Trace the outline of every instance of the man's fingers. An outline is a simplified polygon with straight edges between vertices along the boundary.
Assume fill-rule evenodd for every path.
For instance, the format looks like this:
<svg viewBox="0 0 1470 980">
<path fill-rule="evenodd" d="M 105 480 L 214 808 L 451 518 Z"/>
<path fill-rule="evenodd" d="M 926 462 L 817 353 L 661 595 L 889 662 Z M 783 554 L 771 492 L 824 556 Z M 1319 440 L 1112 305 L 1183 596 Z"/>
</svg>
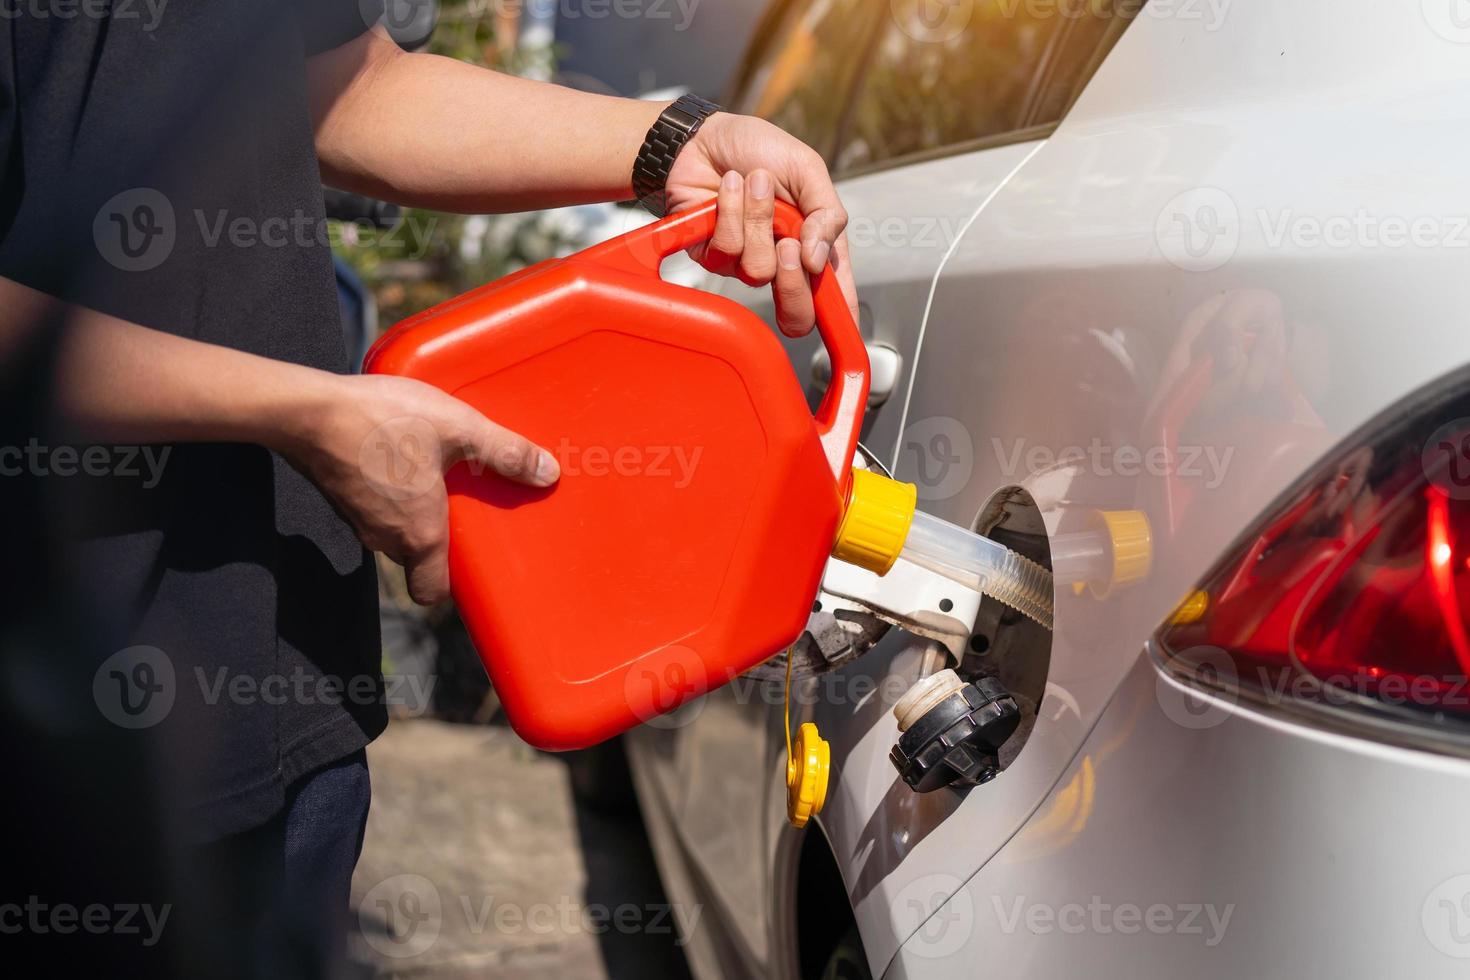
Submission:
<svg viewBox="0 0 1470 980">
<path fill-rule="evenodd" d="M 846 227 L 847 213 L 839 206 L 819 209 L 808 214 L 802 226 L 802 251 L 804 263 L 811 274 L 818 274 L 830 259 L 836 242 Z"/>
<path fill-rule="evenodd" d="M 758 169 L 751 172 L 745 180 L 743 227 L 743 247 L 740 257 L 741 278 L 749 285 L 759 286 L 770 282 L 776 272 L 776 254 L 772 229 L 775 201 L 775 186 L 773 176 L 767 171 Z"/>
<path fill-rule="evenodd" d="M 830 262 L 855 323 L 858 317 L 857 293 L 849 259 L 848 241 L 845 233 L 848 217 L 822 158 L 814 151 L 807 150 L 800 155 L 785 181 L 797 207 L 805 215 L 800 234 L 800 257 L 806 271 L 813 276 L 820 275 Z"/>
<path fill-rule="evenodd" d="M 384 542 L 387 556 L 403 565 L 410 595 L 417 604 L 429 605 L 449 599 L 450 589 L 448 565 L 447 498 L 441 494 L 428 508 L 389 532 L 391 540 Z"/>
<path fill-rule="evenodd" d="M 849 255 L 849 245 L 845 233 L 837 238 L 834 249 L 834 257 L 832 263 L 837 276 L 838 283 L 847 302 L 854 323 L 860 325 L 857 291 Z"/>
<path fill-rule="evenodd" d="M 743 217 L 745 182 L 738 172 L 732 170 L 726 172 L 722 178 L 717 197 L 717 213 L 715 230 L 705 251 L 704 264 L 709 271 L 719 274 L 729 274 L 735 267 L 744 246 Z"/>
<path fill-rule="evenodd" d="M 411 598 L 420 605 L 432 605 L 450 598 L 450 584 L 446 547 L 441 546 L 425 554 L 409 559 L 405 564 L 405 579 Z"/>
<path fill-rule="evenodd" d="M 492 422 L 476 413 L 477 419 L 473 422 L 461 458 L 472 459 L 487 465 L 501 476 L 523 484 L 540 487 L 551 486 L 560 477 L 560 468 L 553 455 L 524 437 Z"/>
<path fill-rule="evenodd" d="M 847 225 L 848 216 L 842 205 L 823 160 L 814 150 L 804 154 L 789 183 L 797 206 L 805 216 L 801 234 L 803 261 L 809 273 L 817 275 L 832 256 L 834 250 Z"/>
<path fill-rule="evenodd" d="M 781 239 L 776 245 L 777 265 L 774 281 L 774 291 L 777 325 L 784 334 L 794 337 L 802 336 L 810 332 L 815 322 L 814 309 L 809 279 L 801 263 L 800 245 L 795 239 Z"/>
</svg>

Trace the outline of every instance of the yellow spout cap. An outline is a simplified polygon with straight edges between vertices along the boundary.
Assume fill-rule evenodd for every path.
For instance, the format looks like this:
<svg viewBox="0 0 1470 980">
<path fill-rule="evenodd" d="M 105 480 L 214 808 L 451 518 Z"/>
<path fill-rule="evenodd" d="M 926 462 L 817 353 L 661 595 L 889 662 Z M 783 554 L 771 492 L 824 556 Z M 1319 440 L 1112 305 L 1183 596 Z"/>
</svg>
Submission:
<svg viewBox="0 0 1470 980">
<path fill-rule="evenodd" d="M 846 506 L 832 552 L 833 557 L 882 575 L 893 566 L 907 538 L 916 505 L 917 492 L 915 484 L 903 483 L 869 470 L 853 469 Z"/>
<path fill-rule="evenodd" d="M 1094 514 L 1096 523 L 1109 537 L 1112 565 L 1108 581 L 1092 584 L 1091 588 L 1097 598 L 1105 598 L 1113 592 L 1147 578 L 1151 570 L 1152 548 L 1151 530 L 1146 514 L 1137 510 L 1099 511 Z"/>
<path fill-rule="evenodd" d="M 830 768 L 830 747 L 828 742 L 820 737 L 815 723 L 807 722 L 800 725 L 795 745 L 787 762 L 788 818 L 793 827 L 803 828 L 812 816 L 821 812 L 826 800 Z"/>
</svg>

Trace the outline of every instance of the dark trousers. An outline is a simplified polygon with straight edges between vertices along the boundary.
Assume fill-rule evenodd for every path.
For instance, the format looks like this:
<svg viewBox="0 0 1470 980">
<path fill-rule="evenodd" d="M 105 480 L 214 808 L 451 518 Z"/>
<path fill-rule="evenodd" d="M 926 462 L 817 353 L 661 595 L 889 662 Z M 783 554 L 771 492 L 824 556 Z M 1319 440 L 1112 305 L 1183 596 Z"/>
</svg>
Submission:
<svg viewBox="0 0 1470 980">
<path fill-rule="evenodd" d="M 201 847 L 198 870 L 212 881 L 212 931 L 219 939 L 221 975 L 233 977 L 317 977 L 345 975 L 351 877 L 361 851 L 371 793 L 365 752 L 359 752 L 302 778 L 289 789 L 285 809 L 267 824 Z"/>
</svg>

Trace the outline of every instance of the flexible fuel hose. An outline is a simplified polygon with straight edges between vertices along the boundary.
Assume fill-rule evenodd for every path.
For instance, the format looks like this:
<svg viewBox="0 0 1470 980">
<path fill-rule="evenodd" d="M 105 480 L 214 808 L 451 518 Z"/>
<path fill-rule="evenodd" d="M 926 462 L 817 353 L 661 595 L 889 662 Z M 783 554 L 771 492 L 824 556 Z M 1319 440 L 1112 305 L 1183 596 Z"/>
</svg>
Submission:
<svg viewBox="0 0 1470 980">
<path fill-rule="evenodd" d="M 969 589 L 991 596 L 1050 630 L 1053 626 L 1053 576 L 1043 567 L 999 543 L 920 511 L 915 511 L 900 555 L 904 559 L 942 575 Z"/>
</svg>

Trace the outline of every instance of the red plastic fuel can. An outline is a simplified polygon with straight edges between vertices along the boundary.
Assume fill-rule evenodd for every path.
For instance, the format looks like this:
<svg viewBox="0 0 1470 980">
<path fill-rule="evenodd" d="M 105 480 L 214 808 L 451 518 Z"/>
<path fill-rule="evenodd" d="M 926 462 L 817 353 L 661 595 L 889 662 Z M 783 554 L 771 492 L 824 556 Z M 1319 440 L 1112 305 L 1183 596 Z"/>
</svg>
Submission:
<svg viewBox="0 0 1470 980">
<path fill-rule="evenodd" d="M 366 371 L 412 377 L 433 384 L 552 451 L 562 465 L 561 480 L 549 490 L 524 487 L 461 463 L 448 472 L 451 586 L 460 612 L 516 732 L 535 746 L 562 751 L 599 742 L 718 686 L 786 647 L 804 628 L 839 522 L 869 382 L 866 351 L 830 267 L 815 279 L 817 326 L 833 362 L 833 379 L 813 418 L 781 343 L 757 316 L 726 298 L 662 281 L 658 271 L 663 258 L 711 236 L 716 212 L 712 202 L 566 258 L 546 261 L 405 320 L 383 336 L 368 355 Z M 802 217 L 782 203 L 775 218 L 779 237 L 798 237 Z"/>
</svg>

